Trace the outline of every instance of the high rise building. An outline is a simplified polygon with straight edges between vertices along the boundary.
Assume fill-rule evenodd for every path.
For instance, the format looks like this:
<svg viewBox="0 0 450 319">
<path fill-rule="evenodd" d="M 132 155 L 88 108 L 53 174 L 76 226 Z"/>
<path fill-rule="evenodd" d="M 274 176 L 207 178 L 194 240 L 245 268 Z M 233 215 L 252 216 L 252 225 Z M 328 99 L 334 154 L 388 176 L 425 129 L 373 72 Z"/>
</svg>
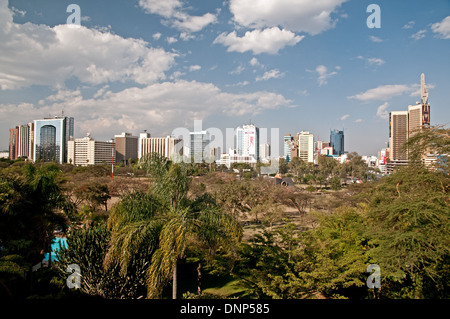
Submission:
<svg viewBox="0 0 450 319">
<path fill-rule="evenodd" d="M 127 165 L 129 160 L 134 160 L 138 158 L 138 137 L 134 136 L 130 133 L 123 132 L 122 134 L 114 136 L 115 143 L 116 157 L 116 164 L 122 164 Z"/>
<path fill-rule="evenodd" d="M 68 141 L 68 163 L 79 166 L 86 166 L 91 165 L 106 164 L 110 165 L 115 161 L 113 149 L 113 141 L 97 141 L 92 138 L 88 135 L 87 137 L 76 139 L 72 139 Z"/>
<path fill-rule="evenodd" d="M 165 137 L 145 137 L 142 133 L 139 139 L 139 147 L 141 151 L 140 158 L 144 157 L 148 154 L 156 153 L 165 157 L 169 159 L 173 160 L 175 156 L 183 156 L 183 140 L 181 139 L 169 136 Z"/>
<path fill-rule="evenodd" d="M 428 91 L 425 84 L 425 76 L 422 72 L 421 77 L 421 101 L 414 105 L 408 105 L 408 111 L 394 111 L 389 114 L 389 156 L 388 171 L 392 171 L 396 165 L 407 165 L 408 161 L 408 151 L 404 147 L 405 142 L 416 133 L 430 126 L 430 106 L 428 100 Z"/>
<path fill-rule="evenodd" d="M 389 147 L 390 145 L 389 157 L 391 162 L 398 161 L 406 161 L 408 160 L 406 149 L 405 151 L 403 147 L 408 138 L 408 134 L 409 130 L 408 125 L 408 111 L 392 111 L 389 115 Z"/>
<path fill-rule="evenodd" d="M 314 135 L 309 132 L 302 131 L 302 132 L 296 134 L 294 138 L 298 146 L 297 145 L 298 153 L 298 157 L 304 161 L 313 163 L 314 161 Z"/>
<path fill-rule="evenodd" d="M 19 138 L 19 130 L 17 126 L 16 128 L 10 129 L 9 128 L 10 133 L 9 144 L 9 156 L 10 160 L 15 160 L 18 158 Z"/>
<path fill-rule="evenodd" d="M 207 146 L 210 142 L 210 136 L 209 132 L 205 131 L 200 131 L 198 132 L 190 132 L 190 158 L 196 163 L 200 163 L 210 158 L 210 152 L 207 148 Z"/>
<path fill-rule="evenodd" d="M 284 157 L 287 162 L 290 162 L 291 158 L 291 150 L 293 139 L 294 138 L 290 135 L 292 134 L 286 134 L 284 137 Z"/>
<path fill-rule="evenodd" d="M 333 149 L 333 155 L 335 155 L 339 156 L 343 154 L 344 154 L 344 133 L 343 129 L 342 131 L 334 129 L 330 131 L 330 145 Z"/>
<path fill-rule="evenodd" d="M 259 159 L 259 128 L 252 124 L 247 124 L 236 129 L 236 143 L 237 155 L 244 156 L 250 156 L 257 160 Z"/>
<path fill-rule="evenodd" d="M 56 116 L 53 118 L 46 118 L 42 120 L 35 120 L 34 123 L 33 160 L 36 161 L 40 160 L 45 162 L 52 161 L 56 161 L 59 163 L 63 163 L 67 162 L 67 144 L 69 140 L 74 134 L 74 117 Z"/>
</svg>

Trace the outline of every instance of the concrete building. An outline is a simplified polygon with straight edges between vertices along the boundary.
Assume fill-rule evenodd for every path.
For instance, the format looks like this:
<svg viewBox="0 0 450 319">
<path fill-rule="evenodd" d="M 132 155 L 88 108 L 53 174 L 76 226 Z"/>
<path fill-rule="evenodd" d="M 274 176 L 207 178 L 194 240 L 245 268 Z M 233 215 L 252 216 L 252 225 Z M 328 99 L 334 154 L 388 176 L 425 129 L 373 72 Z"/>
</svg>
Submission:
<svg viewBox="0 0 450 319">
<path fill-rule="evenodd" d="M 10 134 L 9 141 L 9 159 L 11 160 L 15 160 L 18 158 L 19 140 L 19 130 L 17 126 L 16 128 L 10 129 L 9 130 Z"/>
<path fill-rule="evenodd" d="M 115 164 L 114 151 L 114 146 L 112 141 L 97 141 L 92 138 L 89 135 L 83 138 L 72 139 L 68 141 L 68 163 L 78 166 L 86 166 L 91 165 L 106 164 L 110 165 L 114 162 Z"/>
<path fill-rule="evenodd" d="M 301 132 L 296 134 L 294 138 L 294 140 L 297 144 L 298 154 L 297 156 L 304 161 L 307 162 L 313 163 L 314 161 L 314 135 L 309 132 L 303 131 Z"/>
<path fill-rule="evenodd" d="M 259 160 L 259 129 L 256 125 L 252 124 L 247 124 L 236 129 L 236 145 L 237 155 L 244 156 L 252 156 L 255 160 Z"/>
<path fill-rule="evenodd" d="M 114 140 L 116 153 L 116 164 L 120 164 L 127 165 L 129 160 L 134 160 L 138 158 L 138 137 L 134 136 L 130 133 L 123 132 L 122 134 L 114 136 Z"/>
<path fill-rule="evenodd" d="M 244 163 L 248 164 L 253 167 L 255 166 L 257 162 L 255 158 L 252 156 L 244 156 L 236 154 L 230 154 L 225 153 L 221 154 L 220 159 L 216 162 L 218 166 L 219 165 L 224 165 L 228 168 L 230 168 L 232 164 L 237 163 Z"/>
<path fill-rule="evenodd" d="M 174 156 L 180 156 L 180 159 L 183 155 L 183 140 L 181 139 L 169 136 L 165 137 L 145 137 L 145 134 L 151 135 L 147 133 L 141 133 L 139 140 L 140 159 L 145 156 L 149 154 L 156 153 L 165 157 L 169 159 L 174 160 Z"/>
<path fill-rule="evenodd" d="M 389 143 L 390 147 L 389 158 L 391 162 L 398 161 L 407 161 L 407 153 L 403 147 L 408 138 L 409 127 L 408 124 L 408 111 L 392 111 L 389 115 Z"/>
</svg>

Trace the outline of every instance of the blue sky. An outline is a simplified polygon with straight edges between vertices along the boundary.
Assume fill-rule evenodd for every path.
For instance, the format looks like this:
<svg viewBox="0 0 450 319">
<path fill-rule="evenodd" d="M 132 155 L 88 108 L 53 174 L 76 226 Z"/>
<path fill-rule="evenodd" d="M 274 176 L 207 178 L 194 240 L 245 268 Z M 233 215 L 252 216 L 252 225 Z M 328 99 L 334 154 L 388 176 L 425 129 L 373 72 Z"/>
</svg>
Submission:
<svg viewBox="0 0 450 319">
<path fill-rule="evenodd" d="M 430 97 L 432 125 L 449 123 L 450 115 L 450 0 L 417 1 L 305 0 L 194 0 L 48 1 L 0 0 L 0 149 L 8 149 L 9 128 L 64 111 L 66 115 L 75 117 L 75 137 L 82 137 L 89 132 L 96 139 L 105 140 L 124 131 L 136 134 L 146 129 L 154 136 L 166 136 L 179 126 L 193 129 L 194 120 L 203 120 L 203 128 L 216 127 L 223 130 L 251 122 L 263 128 L 279 128 L 281 134 L 309 131 L 328 142 L 330 129 L 345 129 L 345 151 L 355 151 L 363 155 L 375 155 L 388 141 L 388 111 L 404 110 L 419 99 L 420 73 L 425 73 Z M 365 11 L 371 2 L 379 5 L 381 12 L 381 28 L 368 28 L 366 22 L 370 14 Z M 71 13 L 65 11 L 72 2 L 81 8 L 81 26 L 77 28 L 66 23 Z"/>
</svg>

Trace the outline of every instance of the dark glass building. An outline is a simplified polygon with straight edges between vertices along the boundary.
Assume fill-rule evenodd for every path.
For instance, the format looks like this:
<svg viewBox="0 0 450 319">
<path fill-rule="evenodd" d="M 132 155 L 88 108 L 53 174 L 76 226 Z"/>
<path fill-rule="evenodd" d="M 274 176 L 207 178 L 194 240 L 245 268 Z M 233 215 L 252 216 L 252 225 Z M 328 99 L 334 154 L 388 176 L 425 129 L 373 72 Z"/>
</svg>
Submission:
<svg viewBox="0 0 450 319">
<path fill-rule="evenodd" d="M 333 155 L 335 155 L 339 156 L 343 154 L 344 154 L 344 130 L 340 131 L 335 129 L 336 130 L 331 130 L 330 135 L 330 145 L 333 149 Z"/>
</svg>

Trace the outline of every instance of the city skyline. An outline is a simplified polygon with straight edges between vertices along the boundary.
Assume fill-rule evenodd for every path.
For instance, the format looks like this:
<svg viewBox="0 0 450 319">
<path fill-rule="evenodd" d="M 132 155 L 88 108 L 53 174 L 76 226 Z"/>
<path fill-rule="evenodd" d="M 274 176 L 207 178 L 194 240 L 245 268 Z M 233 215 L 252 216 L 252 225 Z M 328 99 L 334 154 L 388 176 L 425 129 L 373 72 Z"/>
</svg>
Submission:
<svg viewBox="0 0 450 319">
<path fill-rule="evenodd" d="M 309 130 L 318 140 L 327 141 L 331 129 L 345 129 L 345 151 L 355 151 L 362 155 L 374 155 L 389 142 L 389 112 L 403 110 L 420 100 L 420 73 L 426 73 L 431 109 L 431 125 L 448 124 L 450 92 L 446 89 L 450 86 L 448 57 L 450 53 L 450 2 L 435 0 L 432 7 L 425 1 L 376 1 L 381 9 L 381 28 L 368 28 L 366 21 L 370 14 L 365 10 L 371 2 L 336 0 L 326 2 L 289 0 L 264 2 L 273 9 L 264 11 L 262 2 L 251 11 L 242 0 L 196 2 L 172 0 L 163 2 L 152 0 L 103 2 L 76 1 L 81 9 L 81 27 L 67 25 L 69 1 L 0 1 L 0 128 L 0 150 L 8 149 L 9 128 L 63 112 L 75 119 L 75 138 L 91 133 L 98 140 L 108 140 L 118 132 L 131 132 L 136 135 L 146 130 L 158 136 L 168 136 L 176 127 L 185 127 L 192 131 L 194 120 L 203 120 L 203 127 L 235 128 L 250 120 L 259 127 L 280 129 L 280 145 L 284 134 Z"/>
</svg>

